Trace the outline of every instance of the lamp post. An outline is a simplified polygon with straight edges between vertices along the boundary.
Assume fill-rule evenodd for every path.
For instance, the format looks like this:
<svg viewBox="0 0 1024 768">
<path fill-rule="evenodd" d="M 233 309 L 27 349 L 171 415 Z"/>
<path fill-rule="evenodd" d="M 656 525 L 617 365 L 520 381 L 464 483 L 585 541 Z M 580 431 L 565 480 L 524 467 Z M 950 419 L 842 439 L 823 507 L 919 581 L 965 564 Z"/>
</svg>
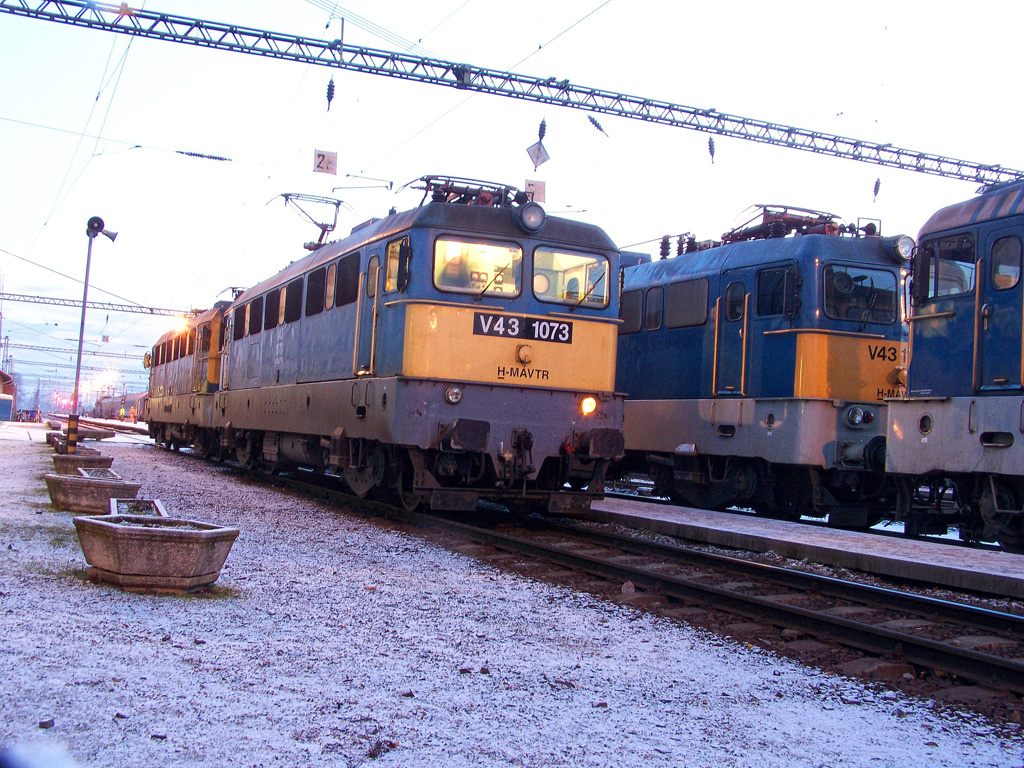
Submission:
<svg viewBox="0 0 1024 768">
<path fill-rule="evenodd" d="M 80 330 L 73 396 L 68 421 L 68 431 L 67 450 L 68 454 L 74 454 L 76 450 L 79 415 L 79 388 L 82 352 L 83 348 L 91 256 L 93 241 L 101 233 L 113 242 L 118 233 L 105 230 L 103 219 L 95 215 L 88 220 L 86 233 L 88 237 L 88 245 Z"/>
</svg>

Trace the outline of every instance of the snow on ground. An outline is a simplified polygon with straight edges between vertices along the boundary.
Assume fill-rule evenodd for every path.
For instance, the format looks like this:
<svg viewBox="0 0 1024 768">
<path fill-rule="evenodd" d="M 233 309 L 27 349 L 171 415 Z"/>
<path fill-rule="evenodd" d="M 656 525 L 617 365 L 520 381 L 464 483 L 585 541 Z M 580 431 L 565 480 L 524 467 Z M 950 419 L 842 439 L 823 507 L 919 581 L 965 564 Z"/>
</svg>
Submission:
<svg viewBox="0 0 1024 768">
<path fill-rule="evenodd" d="M 175 516 L 234 526 L 242 529 L 215 590 L 204 596 L 144 596 L 86 582 L 71 515 L 50 506 L 42 476 L 51 466 L 42 431 L 6 423 L 0 430 L 5 495 L 0 515 L 0 745 L 62 744 L 78 766 L 404 766 L 653 766 L 1022 766 L 1020 740 L 1002 738 L 981 718 L 941 715 L 929 702 L 873 691 L 857 681 L 819 673 L 766 653 L 584 594 L 526 580 L 365 518 L 254 485 L 196 460 L 128 441 L 102 444 L 103 453 L 115 456 L 113 470 L 143 484 L 140 497 L 160 497 Z"/>
</svg>

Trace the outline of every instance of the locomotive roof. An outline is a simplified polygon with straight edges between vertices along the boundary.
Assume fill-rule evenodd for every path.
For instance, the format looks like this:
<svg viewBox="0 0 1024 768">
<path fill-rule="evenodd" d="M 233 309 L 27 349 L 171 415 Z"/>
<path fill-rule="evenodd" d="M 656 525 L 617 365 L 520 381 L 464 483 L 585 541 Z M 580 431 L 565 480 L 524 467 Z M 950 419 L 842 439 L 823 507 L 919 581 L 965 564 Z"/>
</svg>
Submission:
<svg viewBox="0 0 1024 768">
<path fill-rule="evenodd" d="M 921 229 L 918 241 L 935 232 L 956 228 L 1014 215 L 1024 213 L 1024 179 L 999 186 L 969 200 L 943 208 L 933 214 Z"/>
<path fill-rule="evenodd" d="M 227 301 L 220 301 L 215 303 L 213 307 L 200 313 L 187 318 L 185 327 L 190 329 L 210 320 L 222 313 L 226 307 L 231 303 Z M 156 343 L 158 345 L 180 334 L 182 330 L 171 330 L 160 336 Z"/>
<path fill-rule="evenodd" d="M 857 238 L 815 234 L 771 239 L 744 241 L 688 253 L 626 269 L 626 285 L 667 283 L 682 278 L 711 277 L 727 270 L 795 260 L 801 262 L 826 256 L 831 260 L 864 262 L 866 258 L 865 243 L 875 244 L 875 248 L 868 250 L 866 254 L 877 254 L 877 264 L 890 266 L 894 263 L 882 253 L 882 237 Z"/>
<path fill-rule="evenodd" d="M 618 250 L 606 233 L 595 225 L 557 217 L 549 217 L 540 233 L 528 236 L 516 226 L 517 208 L 502 206 L 487 206 L 432 202 L 423 206 L 371 221 L 354 229 L 349 236 L 326 244 L 310 254 L 293 262 L 280 272 L 250 288 L 236 298 L 235 302 L 244 302 L 338 257 L 372 242 L 380 241 L 412 228 L 432 228 L 444 231 L 482 232 L 488 237 L 505 237 L 516 240 L 526 237 L 532 237 L 548 242 L 583 249 Z"/>
</svg>

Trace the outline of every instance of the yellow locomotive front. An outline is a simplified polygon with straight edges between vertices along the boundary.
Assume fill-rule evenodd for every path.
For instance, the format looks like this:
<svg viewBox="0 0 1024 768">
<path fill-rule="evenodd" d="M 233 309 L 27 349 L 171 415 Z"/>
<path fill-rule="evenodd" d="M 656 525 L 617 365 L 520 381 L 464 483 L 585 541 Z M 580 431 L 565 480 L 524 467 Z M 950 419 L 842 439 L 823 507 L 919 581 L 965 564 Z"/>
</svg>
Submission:
<svg viewBox="0 0 1024 768">
<path fill-rule="evenodd" d="M 622 397 L 614 392 L 618 316 L 619 253 L 605 233 L 595 226 L 547 216 L 540 206 L 512 188 L 444 177 L 428 177 L 422 182 L 430 201 L 421 207 L 358 226 L 349 237 L 326 245 L 238 297 L 228 312 L 223 386 L 214 398 L 214 426 L 221 443 L 247 464 L 307 466 L 341 476 L 357 494 L 396 493 L 405 506 L 426 503 L 434 509 L 468 510 L 484 499 L 515 506 L 538 505 L 557 511 L 585 508 L 603 493 L 605 467 L 623 452 Z"/>
</svg>

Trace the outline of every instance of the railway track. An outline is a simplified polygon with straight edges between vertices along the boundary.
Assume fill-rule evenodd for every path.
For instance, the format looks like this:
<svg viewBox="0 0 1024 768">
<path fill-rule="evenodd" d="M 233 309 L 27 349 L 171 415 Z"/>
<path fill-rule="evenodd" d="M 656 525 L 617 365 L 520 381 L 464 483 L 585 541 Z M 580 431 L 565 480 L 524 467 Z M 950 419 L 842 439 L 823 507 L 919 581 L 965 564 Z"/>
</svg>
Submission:
<svg viewBox="0 0 1024 768">
<path fill-rule="evenodd" d="M 646 606 L 662 605 L 662 612 L 672 616 L 673 607 L 696 606 L 745 618 L 771 631 L 798 630 L 822 642 L 909 664 L 916 668 L 967 680 L 1020 695 L 1024 694 L 1024 617 L 976 607 L 698 551 L 664 543 L 588 529 L 576 525 L 554 524 L 533 532 L 523 528 L 513 534 L 427 515 L 414 515 L 415 524 L 437 528 L 498 553 L 513 554 L 603 579 L 614 585 L 627 584 L 647 594 Z"/>
<path fill-rule="evenodd" d="M 542 518 L 531 518 L 511 532 L 422 513 L 408 513 L 381 500 L 355 498 L 340 488 L 318 482 L 313 476 L 265 475 L 225 463 L 228 468 L 264 482 L 367 514 L 409 523 L 446 546 L 542 580 L 566 582 L 571 586 L 621 599 L 624 585 L 631 591 L 628 602 L 644 610 L 693 622 L 693 610 L 729 617 L 710 622 L 717 626 L 735 626 L 737 616 L 767 648 L 787 654 L 787 639 L 810 636 L 823 647 L 818 655 L 834 656 L 839 649 L 844 660 L 875 657 L 913 671 L 912 678 L 930 677 L 940 688 L 969 681 L 1003 693 L 1013 700 L 1004 708 L 1024 714 L 1024 617 L 1013 614 L 839 579 Z M 774 633 L 779 642 L 765 640 Z"/>
</svg>

